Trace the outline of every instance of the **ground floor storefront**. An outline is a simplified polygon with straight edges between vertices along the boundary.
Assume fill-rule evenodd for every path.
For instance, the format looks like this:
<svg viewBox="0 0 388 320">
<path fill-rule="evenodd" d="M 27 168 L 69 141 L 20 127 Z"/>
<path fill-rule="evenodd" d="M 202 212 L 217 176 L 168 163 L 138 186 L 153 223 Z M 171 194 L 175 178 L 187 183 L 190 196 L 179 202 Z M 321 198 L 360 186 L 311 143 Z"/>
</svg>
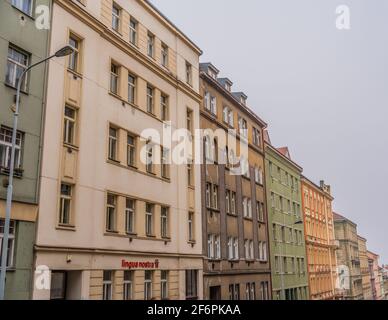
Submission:
<svg viewBox="0 0 388 320">
<path fill-rule="evenodd" d="M 207 300 L 270 300 L 271 296 L 270 273 L 249 273 L 247 274 L 235 273 L 221 275 L 219 274 L 204 274 L 204 299 Z"/>
<path fill-rule="evenodd" d="M 202 299 L 202 261 L 201 257 L 182 257 L 164 254 L 159 256 L 120 252 L 105 252 L 97 250 L 94 252 L 70 249 L 61 249 L 36 247 L 35 272 L 33 299 L 74 300 L 167 300 Z"/>
</svg>

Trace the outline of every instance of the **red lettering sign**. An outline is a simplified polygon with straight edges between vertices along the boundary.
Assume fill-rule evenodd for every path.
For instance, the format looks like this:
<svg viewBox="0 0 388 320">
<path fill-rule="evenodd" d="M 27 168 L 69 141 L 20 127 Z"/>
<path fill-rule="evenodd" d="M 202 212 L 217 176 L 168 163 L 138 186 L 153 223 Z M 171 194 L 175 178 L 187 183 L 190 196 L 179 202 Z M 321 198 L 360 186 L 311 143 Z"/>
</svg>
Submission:
<svg viewBox="0 0 388 320">
<path fill-rule="evenodd" d="M 158 269 L 160 264 L 158 259 L 157 258 L 154 262 L 148 261 L 127 261 L 123 259 L 121 262 L 121 267 L 127 269 L 135 269 L 139 268 L 140 269 Z"/>
</svg>

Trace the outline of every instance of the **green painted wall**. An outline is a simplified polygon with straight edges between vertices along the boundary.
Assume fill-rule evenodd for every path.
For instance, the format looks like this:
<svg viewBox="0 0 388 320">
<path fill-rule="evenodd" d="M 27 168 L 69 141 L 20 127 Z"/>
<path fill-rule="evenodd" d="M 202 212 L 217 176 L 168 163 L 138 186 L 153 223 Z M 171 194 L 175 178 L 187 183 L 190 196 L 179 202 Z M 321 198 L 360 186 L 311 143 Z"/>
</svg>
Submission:
<svg viewBox="0 0 388 320">
<path fill-rule="evenodd" d="M 33 272 L 32 268 L 33 264 L 33 251 L 35 228 L 35 223 L 18 221 L 16 227 L 15 249 L 14 260 L 14 268 L 7 273 L 6 288 L 6 299 L 19 300 L 24 300 L 30 298 L 32 282 L 31 281 Z"/>
<path fill-rule="evenodd" d="M 35 8 L 40 5 L 50 5 L 52 0 L 34 0 L 33 17 L 28 16 L 12 6 L 10 0 L 1 0 L 0 5 L 0 125 L 12 128 L 13 124 L 13 112 L 9 109 L 14 103 L 14 98 L 16 94 L 16 90 L 7 86 L 5 82 L 7 66 L 8 48 L 10 43 L 30 54 L 30 63 L 34 63 L 47 56 L 48 30 L 39 30 L 35 25 Z M 33 70 L 30 74 L 28 80 L 28 94 L 22 94 L 18 129 L 24 133 L 22 151 L 22 161 L 23 177 L 14 179 L 14 187 L 13 200 L 28 204 L 37 204 L 38 194 L 38 182 L 40 161 L 42 115 L 44 96 L 45 70 L 45 64 Z M 13 269 L 7 273 L 7 282 L 6 299 L 26 299 L 30 298 L 31 274 L 31 269 L 33 258 L 33 248 L 35 229 L 35 224 L 17 221 L 15 250 L 14 260 L 15 265 Z M 8 176 L 0 174 L 0 202 L 6 198 L 6 190 L 3 186 L 3 181 Z"/>
<path fill-rule="evenodd" d="M 291 164 L 291 162 L 267 145 L 265 154 L 267 203 L 268 207 L 268 221 L 269 235 L 273 298 L 282 300 L 289 299 L 307 300 L 309 296 L 307 266 L 306 252 L 304 232 L 303 215 L 301 215 L 301 186 L 300 177 L 301 173 L 297 167 Z M 286 265 L 283 264 L 283 257 L 287 258 Z M 293 268 L 292 258 L 295 259 L 295 268 Z M 283 210 L 280 203 L 281 198 L 283 201 Z M 291 209 L 287 206 L 290 200 Z M 282 226 L 284 229 L 284 236 L 283 238 Z"/>
</svg>

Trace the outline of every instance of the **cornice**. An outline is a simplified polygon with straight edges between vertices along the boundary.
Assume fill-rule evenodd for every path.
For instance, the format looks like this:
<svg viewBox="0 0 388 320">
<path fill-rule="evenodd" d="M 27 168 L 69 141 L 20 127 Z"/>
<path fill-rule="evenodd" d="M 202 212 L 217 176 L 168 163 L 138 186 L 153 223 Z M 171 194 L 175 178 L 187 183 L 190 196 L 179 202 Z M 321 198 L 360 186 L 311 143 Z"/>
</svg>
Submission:
<svg viewBox="0 0 388 320">
<path fill-rule="evenodd" d="M 193 90 L 191 87 L 184 83 L 171 73 L 167 72 L 163 68 L 152 61 L 137 49 L 129 43 L 125 41 L 111 30 L 99 20 L 84 9 L 72 1 L 64 0 L 54 0 L 54 3 L 57 4 L 72 15 L 97 32 L 103 38 L 142 64 L 163 79 L 171 84 L 171 85 L 185 93 L 198 103 L 200 103 L 202 99 L 199 93 Z"/>
<path fill-rule="evenodd" d="M 279 157 L 283 160 L 287 162 L 287 164 L 297 171 L 301 174 L 303 172 L 303 168 L 290 159 L 289 159 L 279 152 L 275 147 L 270 144 L 266 142 L 264 142 L 266 149 L 267 147 L 269 151 L 272 151 L 275 155 Z"/>
</svg>

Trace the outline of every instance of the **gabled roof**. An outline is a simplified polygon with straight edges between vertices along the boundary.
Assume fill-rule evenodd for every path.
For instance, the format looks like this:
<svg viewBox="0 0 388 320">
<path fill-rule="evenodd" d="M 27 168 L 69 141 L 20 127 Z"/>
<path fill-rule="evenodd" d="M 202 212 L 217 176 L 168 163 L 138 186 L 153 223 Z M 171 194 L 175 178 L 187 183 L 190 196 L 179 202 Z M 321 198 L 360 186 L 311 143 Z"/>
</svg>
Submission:
<svg viewBox="0 0 388 320">
<path fill-rule="evenodd" d="M 278 151 L 286 157 L 291 160 L 291 158 L 288 147 L 280 147 L 282 148 L 277 148 Z"/>
</svg>

